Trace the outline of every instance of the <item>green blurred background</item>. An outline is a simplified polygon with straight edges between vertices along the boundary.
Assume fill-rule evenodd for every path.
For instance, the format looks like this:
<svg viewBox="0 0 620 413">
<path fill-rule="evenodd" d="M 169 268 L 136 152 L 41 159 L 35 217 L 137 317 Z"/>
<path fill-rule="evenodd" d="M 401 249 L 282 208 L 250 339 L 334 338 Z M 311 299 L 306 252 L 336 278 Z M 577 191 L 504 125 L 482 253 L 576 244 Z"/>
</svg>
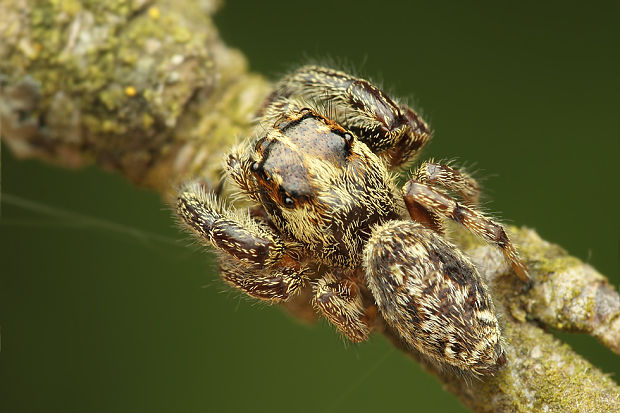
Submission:
<svg viewBox="0 0 620 413">
<path fill-rule="evenodd" d="M 16 161 L 4 146 L 2 154 L 2 189 L 5 194 L 0 223 L 0 412 L 193 412 L 216 411 L 324 412 L 383 411 L 466 411 L 437 381 L 378 336 L 361 345 L 347 345 L 323 322 L 313 326 L 302 325 L 276 308 L 259 304 L 225 288 L 216 276 L 212 257 L 189 244 L 156 194 L 135 189 L 118 177 L 93 168 L 73 173 L 32 161 Z M 566 2 L 410 2 L 230 2 L 215 17 L 225 41 L 247 53 L 252 69 L 274 78 L 309 58 L 331 58 L 349 63 L 400 96 L 408 97 L 432 124 L 436 136 L 423 156 L 450 159 L 474 165 L 484 179 L 487 207 L 508 223 L 529 226 L 608 276 L 617 287 L 619 280 L 618 160 L 619 151 L 618 98 L 618 8 L 613 3 L 574 7 Z M 603 371 L 616 375 L 620 370 L 620 359 L 588 337 L 561 335 Z M 52 206 L 71 212 L 43 214 L 15 205 L 16 196 L 34 201 L 39 209 Z M 167 243 L 148 234 L 185 241 Z M 119 227 L 84 218 L 86 216 L 117 223 Z"/>
</svg>

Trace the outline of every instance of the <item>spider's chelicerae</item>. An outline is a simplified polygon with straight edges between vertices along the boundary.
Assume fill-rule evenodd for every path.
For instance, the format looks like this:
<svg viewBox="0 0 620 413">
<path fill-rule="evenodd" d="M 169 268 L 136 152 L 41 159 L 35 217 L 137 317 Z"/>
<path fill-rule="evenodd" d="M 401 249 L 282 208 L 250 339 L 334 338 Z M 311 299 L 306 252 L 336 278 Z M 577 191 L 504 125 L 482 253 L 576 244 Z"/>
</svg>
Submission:
<svg viewBox="0 0 620 413">
<path fill-rule="evenodd" d="M 220 272 L 225 281 L 253 297 L 271 302 L 286 301 L 308 286 L 312 286 L 315 308 L 354 343 L 368 339 L 377 311 L 400 338 L 426 356 L 472 374 L 492 374 L 505 360 L 497 318 L 487 287 L 472 262 L 444 237 L 443 220 L 452 220 L 500 248 L 517 275 L 526 282 L 528 272 L 503 228 L 476 210 L 479 191 L 476 181 L 465 173 L 445 165 L 429 162 L 421 164 L 401 191 L 396 187 L 394 172 L 412 160 L 431 137 L 428 125 L 410 108 L 395 101 L 368 81 L 328 68 L 308 66 L 295 71 L 280 82 L 259 113 L 260 121 L 253 138 L 233 149 L 226 159 L 226 175 L 254 205 L 247 210 L 229 208 L 198 184 L 187 184 L 179 194 L 177 208 L 179 216 L 199 238 L 213 245 L 218 252 Z"/>
</svg>

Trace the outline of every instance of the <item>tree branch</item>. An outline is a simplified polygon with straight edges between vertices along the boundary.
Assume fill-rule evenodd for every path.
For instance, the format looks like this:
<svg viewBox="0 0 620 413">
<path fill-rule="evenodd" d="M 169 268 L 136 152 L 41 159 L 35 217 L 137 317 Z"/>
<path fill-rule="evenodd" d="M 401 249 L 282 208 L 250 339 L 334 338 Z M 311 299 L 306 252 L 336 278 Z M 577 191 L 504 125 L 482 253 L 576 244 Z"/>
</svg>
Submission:
<svg viewBox="0 0 620 413">
<path fill-rule="evenodd" d="M 222 151 L 229 147 L 235 137 L 247 132 L 256 108 L 269 91 L 270 85 L 262 77 L 248 73 L 245 57 L 221 43 L 210 16 L 217 7 L 217 1 L 129 1 L 84 3 L 74 2 L 39 2 L 20 0 L 6 6 L 0 19 L 0 32 L 4 41 L 0 44 L 0 85 L 4 90 L 0 106 L 6 142 L 19 157 L 36 157 L 68 167 L 78 167 L 94 162 L 106 169 L 117 171 L 138 185 L 153 188 L 170 197 L 172 188 L 191 176 L 206 175 L 216 181 Z"/>
<path fill-rule="evenodd" d="M 2 136 L 17 156 L 38 158 L 71 168 L 93 163 L 118 172 L 137 185 L 156 189 L 169 201 L 177 185 L 190 177 L 201 176 L 213 187 L 218 183 L 222 153 L 234 143 L 235 137 L 249 134 L 253 114 L 271 87 L 265 79 L 249 72 L 243 55 L 223 45 L 209 16 L 216 9 L 217 1 L 104 2 L 100 4 L 65 2 L 38 2 L 22 0 L 6 5 L 0 17 L 0 67 Z M 471 255 L 491 288 L 502 325 L 509 362 L 497 375 L 473 383 L 428 361 L 406 346 L 379 319 L 377 329 L 438 377 L 451 392 L 473 411 L 620 411 L 620 392 L 616 383 L 542 328 L 588 333 L 615 352 L 620 353 L 620 296 L 600 273 L 525 229 L 513 229 L 513 237 L 529 265 L 533 278 L 531 288 L 526 288 L 512 275 L 498 251 L 455 229 L 456 243 Z M 300 318 L 315 318 L 306 293 L 285 307 Z"/>
</svg>

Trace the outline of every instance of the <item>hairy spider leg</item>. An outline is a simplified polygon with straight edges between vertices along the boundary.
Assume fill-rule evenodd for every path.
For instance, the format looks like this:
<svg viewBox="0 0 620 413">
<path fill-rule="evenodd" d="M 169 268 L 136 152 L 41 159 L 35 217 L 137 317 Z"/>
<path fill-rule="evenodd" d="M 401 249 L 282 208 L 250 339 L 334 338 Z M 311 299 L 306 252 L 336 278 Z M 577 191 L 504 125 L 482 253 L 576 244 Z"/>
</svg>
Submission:
<svg viewBox="0 0 620 413">
<path fill-rule="evenodd" d="M 199 185 L 193 184 L 185 187 L 179 194 L 177 202 L 177 212 L 187 226 L 202 240 L 212 245 L 219 252 L 220 272 L 225 281 L 254 297 L 270 301 L 285 301 L 302 288 L 306 279 L 307 269 L 287 253 L 284 243 L 277 234 L 265 224 L 252 218 L 247 211 L 227 209 L 218 201 L 214 194 L 205 192 Z"/>
<path fill-rule="evenodd" d="M 435 187 L 439 187 L 452 192 L 459 196 L 466 204 L 474 206 L 478 204 L 480 192 L 478 183 L 466 173 L 442 164 L 431 162 L 425 162 L 417 168 L 412 175 L 412 180 Z M 440 234 L 444 234 L 443 220 L 438 214 L 428 209 L 411 199 L 406 204 L 410 215 L 414 221 L 422 223 L 426 227 L 431 229 Z"/>
<path fill-rule="evenodd" d="M 460 204 L 446 195 L 426 184 L 418 182 L 412 179 L 403 188 L 403 194 L 405 202 L 408 208 L 414 208 L 418 205 L 433 213 L 455 221 L 476 235 L 488 242 L 493 243 L 498 246 L 518 277 L 525 282 L 530 280 L 526 266 L 519 256 L 514 246 L 502 226 L 470 207 Z"/>
<path fill-rule="evenodd" d="M 386 158 L 392 168 L 401 166 L 412 159 L 428 141 L 431 136 L 431 131 L 423 119 L 409 107 L 397 104 L 380 89 L 369 82 L 336 70 L 314 66 L 304 66 L 282 80 L 268 99 L 259 115 L 266 115 L 268 118 L 281 112 L 283 101 L 299 99 L 327 106 L 328 116 L 352 132 L 374 152 Z"/>
<path fill-rule="evenodd" d="M 219 253 L 219 268 L 222 279 L 230 285 L 239 289 L 250 296 L 264 301 L 277 302 L 286 301 L 301 291 L 307 280 L 307 276 L 308 270 L 300 265 L 299 262 L 294 260 L 287 256 L 279 263 L 273 266 L 266 271 L 253 268 L 249 268 L 233 258 Z"/>
<path fill-rule="evenodd" d="M 414 172 L 412 176 L 412 180 L 435 187 L 441 187 L 458 195 L 466 204 L 474 206 L 478 205 L 480 193 L 480 187 L 476 180 L 463 171 L 451 167 L 443 164 L 428 161 L 421 164 Z"/>
<path fill-rule="evenodd" d="M 327 272 L 318 282 L 315 288 L 314 306 L 351 341 L 356 343 L 364 341 L 368 339 L 376 311 L 376 307 L 372 306 L 366 308 L 363 304 L 359 286 L 356 281 L 341 274 L 336 275 L 332 272 Z"/>
</svg>

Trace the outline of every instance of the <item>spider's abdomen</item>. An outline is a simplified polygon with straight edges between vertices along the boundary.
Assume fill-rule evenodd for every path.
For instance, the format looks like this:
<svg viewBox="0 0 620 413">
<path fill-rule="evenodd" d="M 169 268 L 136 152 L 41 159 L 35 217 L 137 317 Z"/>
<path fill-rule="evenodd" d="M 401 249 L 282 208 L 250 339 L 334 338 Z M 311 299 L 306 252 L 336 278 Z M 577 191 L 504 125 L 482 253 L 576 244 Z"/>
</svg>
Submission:
<svg viewBox="0 0 620 413">
<path fill-rule="evenodd" d="M 422 353 L 436 360 L 475 374 L 489 374 L 506 360 L 501 345 L 499 328 L 492 301 L 485 285 L 473 264 L 454 246 L 447 242 L 435 233 L 412 221 L 391 221 L 375 228 L 365 250 L 365 261 L 367 282 L 387 323 L 398 333 L 402 339 Z"/>
</svg>

